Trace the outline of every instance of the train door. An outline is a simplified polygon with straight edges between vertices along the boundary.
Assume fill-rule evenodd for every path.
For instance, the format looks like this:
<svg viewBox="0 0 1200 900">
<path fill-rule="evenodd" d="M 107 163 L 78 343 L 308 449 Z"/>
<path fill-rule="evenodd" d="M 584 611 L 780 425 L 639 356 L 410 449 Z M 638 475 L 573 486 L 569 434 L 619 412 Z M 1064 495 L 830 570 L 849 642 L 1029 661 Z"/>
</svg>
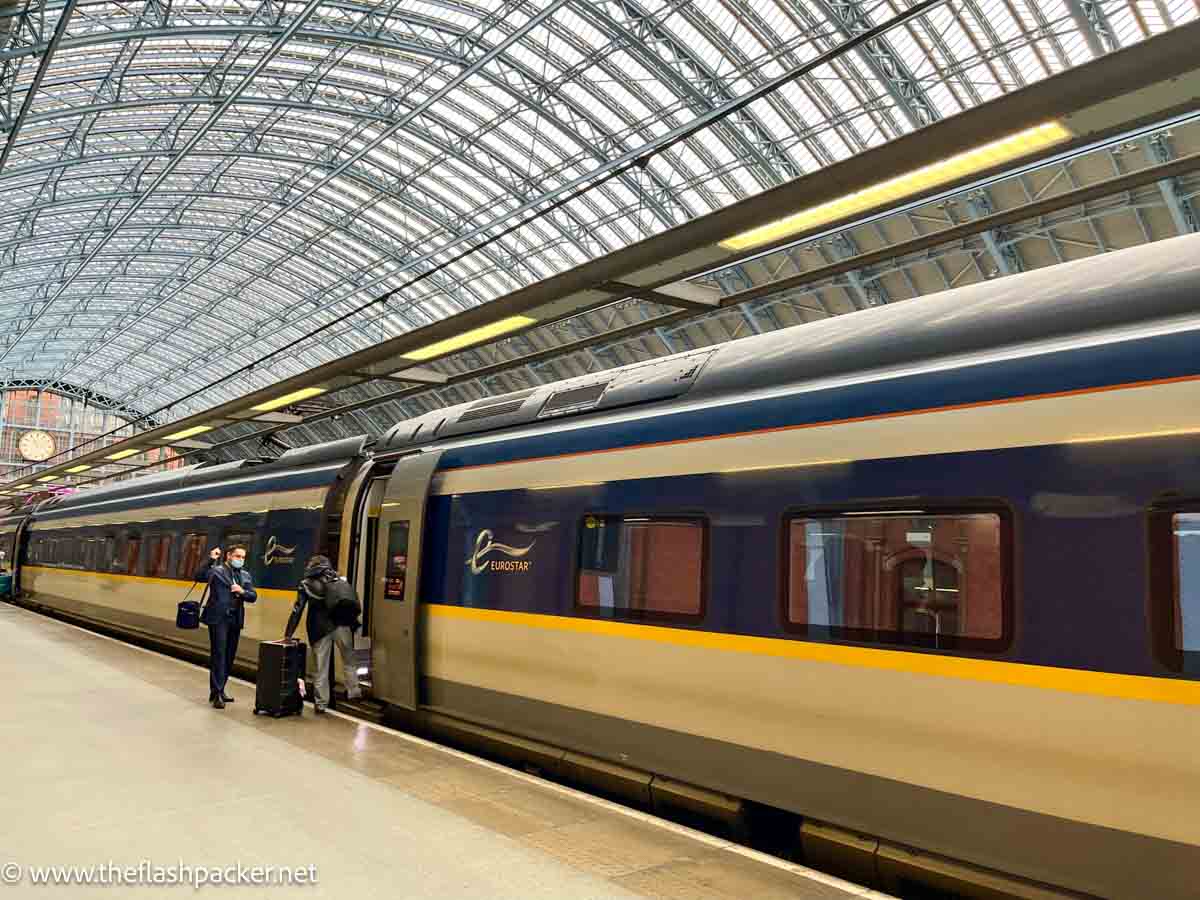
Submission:
<svg viewBox="0 0 1200 900">
<path fill-rule="evenodd" d="M 369 580 L 364 579 L 364 595 L 369 606 L 372 693 L 376 698 L 406 709 L 415 710 L 418 702 L 420 617 L 417 609 L 423 529 L 430 482 L 437 466 L 441 451 L 430 451 L 401 458 L 387 479 L 380 498 Z"/>
<path fill-rule="evenodd" d="M 361 629 L 354 635 L 355 669 L 359 691 L 366 697 L 372 697 L 371 656 L 371 628 L 369 594 L 367 587 L 371 582 L 370 571 L 373 562 L 374 534 L 383 493 L 386 486 L 386 477 L 378 475 L 376 467 L 369 463 L 362 466 L 347 487 L 341 509 L 341 520 L 338 527 L 337 568 L 353 584 L 362 604 Z M 335 678 L 340 670 L 334 665 Z"/>
</svg>

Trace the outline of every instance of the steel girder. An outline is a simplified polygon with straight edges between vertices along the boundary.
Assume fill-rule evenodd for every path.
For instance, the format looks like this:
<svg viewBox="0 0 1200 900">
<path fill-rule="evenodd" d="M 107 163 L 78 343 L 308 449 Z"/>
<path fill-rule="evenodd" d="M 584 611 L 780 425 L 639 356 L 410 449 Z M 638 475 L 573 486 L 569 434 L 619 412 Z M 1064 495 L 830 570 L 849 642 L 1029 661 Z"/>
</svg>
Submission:
<svg viewBox="0 0 1200 900">
<path fill-rule="evenodd" d="M 735 0 L 729 3 L 608 0 L 551 4 L 514 0 L 485 12 L 464 1 L 454 22 L 392 4 L 336 2 L 283 6 L 269 0 L 231 6 L 210 0 L 141 0 L 119 7 L 93 0 L 77 0 L 77 12 L 57 47 L 63 67 L 49 66 L 12 149 L 0 203 L 0 288 L 0 319 L 32 288 L 32 301 L 9 338 L 25 329 L 40 360 L 56 359 L 55 377 L 81 380 L 116 353 L 137 354 L 183 324 L 195 332 L 173 372 L 190 385 L 230 354 L 227 327 L 206 324 L 250 308 L 247 344 L 263 352 L 434 266 L 452 252 L 611 170 L 744 92 L 887 15 L 852 0 Z M 1071 14 L 1037 2 L 997 10 L 966 0 L 918 20 L 808 79 L 753 105 L 666 153 L 418 286 L 390 305 L 337 327 L 339 346 L 354 346 L 433 320 L 896 135 L 1079 60 L 1067 45 L 1080 31 Z M 43 25 L 18 46 L 0 36 L 0 64 L 23 69 L 9 83 L 26 87 L 63 0 L 39 6 Z M 109 327 L 53 356 L 43 338 L 74 322 L 92 329 L 100 309 Z M 1121 30 L 1120 1 L 1086 6 Z M 11 339 L 0 356 L 36 362 Z M 149 375 L 128 397 L 164 387 Z M 125 290 L 129 305 L 123 314 L 108 303 Z M 1017 31 L 991 21 L 1010 14 Z M 763 305 L 749 319 L 774 315 Z"/>
<path fill-rule="evenodd" d="M 0 391 L 32 390 L 49 392 L 81 402 L 96 409 L 127 419 L 136 419 L 145 415 L 145 411 L 129 407 L 106 395 L 75 384 L 39 378 L 10 378 L 0 379 Z M 156 418 L 150 417 L 145 420 L 147 427 L 155 427 L 160 423 Z"/>
</svg>

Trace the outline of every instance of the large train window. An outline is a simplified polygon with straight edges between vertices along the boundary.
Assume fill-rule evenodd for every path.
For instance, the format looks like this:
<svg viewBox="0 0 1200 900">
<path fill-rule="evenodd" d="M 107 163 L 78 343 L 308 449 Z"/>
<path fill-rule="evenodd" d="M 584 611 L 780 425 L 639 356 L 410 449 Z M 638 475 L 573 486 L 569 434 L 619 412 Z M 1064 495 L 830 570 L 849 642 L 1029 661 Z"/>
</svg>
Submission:
<svg viewBox="0 0 1200 900">
<path fill-rule="evenodd" d="M 1172 508 L 1154 510 L 1151 514 L 1150 562 L 1151 572 L 1151 618 L 1156 654 L 1170 669 L 1200 678 L 1200 504 L 1181 504 Z"/>
<path fill-rule="evenodd" d="M 695 620 L 703 614 L 707 549 L 707 523 L 701 518 L 669 517 L 628 517 L 605 515 L 589 515 L 584 518 L 580 532 L 577 590 L 577 606 L 592 613 L 633 618 Z"/>
<path fill-rule="evenodd" d="M 784 615 L 788 629 L 810 636 L 923 646 L 939 649 L 1000 649 L 1008 641 L 1008 529 L 1005 514 L 990 511 L 952 512 L 925 510 L 876 510 L 790 517 L 786 527 Z"/>
</svg>

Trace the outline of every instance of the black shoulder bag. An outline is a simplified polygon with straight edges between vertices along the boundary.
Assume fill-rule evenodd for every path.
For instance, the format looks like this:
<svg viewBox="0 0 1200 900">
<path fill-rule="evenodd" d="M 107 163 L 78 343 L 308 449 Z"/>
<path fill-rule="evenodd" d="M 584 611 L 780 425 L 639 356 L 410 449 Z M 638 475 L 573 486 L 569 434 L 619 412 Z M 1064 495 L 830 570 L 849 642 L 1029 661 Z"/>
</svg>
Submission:
<svg viewBox="0 0 1200 900">
<path fill-rule="evenodd" d="M 206 580 L 204 591 L 199 601 L 188 600 L 197 582 L 193 582 L 183 600 L 177 606 L 176 628 L 187 630 L 198 629 L 203 613 L 203 605 L 207 597 L 209 584 Z"/>
</svg>

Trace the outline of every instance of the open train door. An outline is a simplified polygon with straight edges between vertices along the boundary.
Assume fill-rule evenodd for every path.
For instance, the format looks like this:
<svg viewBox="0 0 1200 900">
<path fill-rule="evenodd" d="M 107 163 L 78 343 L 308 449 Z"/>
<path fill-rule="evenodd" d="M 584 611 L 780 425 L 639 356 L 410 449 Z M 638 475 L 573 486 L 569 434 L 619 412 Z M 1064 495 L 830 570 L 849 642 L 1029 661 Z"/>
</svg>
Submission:
<svg viewBox="0 0 1200 900">
<path fill-rule="evenodd" d="M 370 588 L 373 696 L 404 709 L 415 710 L 418 702 L 420 617 L 417 609 L 425 509 L 431 480 L 442 452 L 429 451 L 401 458 L 388 478 L 379 513 L 372 584 Z"/>
</svg>

